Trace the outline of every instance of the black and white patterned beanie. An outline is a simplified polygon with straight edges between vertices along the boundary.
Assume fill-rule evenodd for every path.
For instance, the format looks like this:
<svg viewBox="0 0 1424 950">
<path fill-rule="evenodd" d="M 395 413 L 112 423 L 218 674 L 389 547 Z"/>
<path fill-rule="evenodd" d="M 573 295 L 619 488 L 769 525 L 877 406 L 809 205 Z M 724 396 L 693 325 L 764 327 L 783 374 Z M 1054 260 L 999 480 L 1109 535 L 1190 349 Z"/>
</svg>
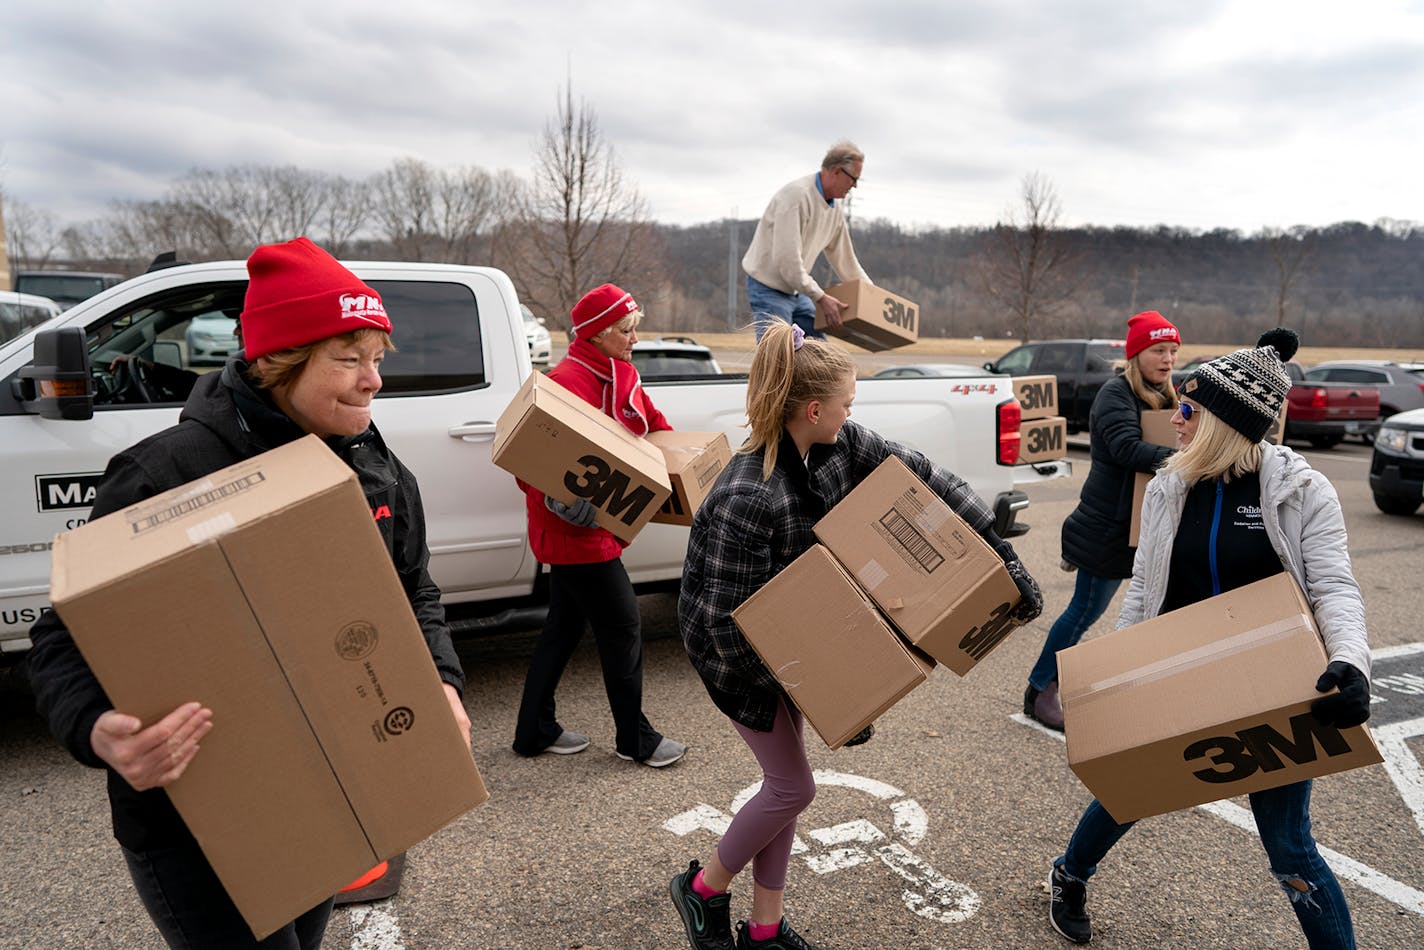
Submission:
<svg viewBox="0 0 1424 950">
<path fill-rule="evenodd" d="M 1284 328 L 1275 328 L 1262 335 L 1256 348 L 1238 350 L 1202 365 L 1181 385 L 1180 394 L 1195 401 L 1254 443 L 1263 440 L 1278 418 L 1292 383 L 1282 364 L 1294 355 L 1299 346 L 1299 337 L 1294 331 Z"/>
</svg>

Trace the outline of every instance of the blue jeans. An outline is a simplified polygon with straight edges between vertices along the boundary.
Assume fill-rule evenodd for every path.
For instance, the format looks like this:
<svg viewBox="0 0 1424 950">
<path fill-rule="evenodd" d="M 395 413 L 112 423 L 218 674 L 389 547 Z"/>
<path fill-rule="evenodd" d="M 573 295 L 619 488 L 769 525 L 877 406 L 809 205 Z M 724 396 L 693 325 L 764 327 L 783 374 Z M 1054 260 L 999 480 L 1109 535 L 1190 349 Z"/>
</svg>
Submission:
<svg viewBox="0 0 1424 950">
<path fill-rule="evenodd" d="M 1100 577 L 1079 568 L 1073 598 L 1050 629 L 1040 656 L 1029 674 L 1029 683 L 1035 690 L 1042 690 L 1058 677 L 1056 653 L 1078 643 L 1084 634 L 1104 613 L 1121 583 L 1121 579 Z"/>
<path fill-rule="evenodd" d="M 196 843 L 182 845 L 139 852 L 121 849 L 138 895 L 168 946 L 177 950 L 256 948 L 263 950 L 319 950 L 334 901 L 330 897 L 263 940 L 257 941 Z M 280 861 L 282 855 L 273 855 L 271 860 Z"/>
<path fill-rule="evenodd" d="M 1356 946 L 1350 914 L 1342 891 L 1332 871 L 1319 854 L 1310 830 L 1309 804 L 1312 783 L 1308 780 L 1250 794 L 1249 800 L 1261 840 L 1269 859 L 1271 870 L 1290 901 L 1311 950 L 1351 950 Z M 1065 853 L 1053 863 L 1074 879 L 1086 883 L 1111 848 L 1134 824 L 1118 824 L 1095 799 L 1083 814 Z M 1304 890 L 1292 885 L 1291 881 L 1301 882 Z"/>
<path fill-rule="evenodd" d="M 825 334 L 815 329 L 816 306 L 810 298 L 800 293 L 786 293 L 772 288 L 749 276 L 746 280 L 749 304 L 755 321 L 756 337 L 758 342 L 768 326 L 772 317 L 800 326 L 807 337 L 825 339 Z"/>
</svg>

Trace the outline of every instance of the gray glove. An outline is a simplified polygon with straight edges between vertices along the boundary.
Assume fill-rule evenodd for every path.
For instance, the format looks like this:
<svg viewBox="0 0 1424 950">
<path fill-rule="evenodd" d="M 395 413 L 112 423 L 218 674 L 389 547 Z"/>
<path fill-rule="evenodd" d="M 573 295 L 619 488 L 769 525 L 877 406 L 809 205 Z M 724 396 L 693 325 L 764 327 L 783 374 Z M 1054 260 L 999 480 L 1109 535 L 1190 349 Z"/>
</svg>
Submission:
<svg viewBox="0 0 1424 950">
<path fill-rule="evenodd" d="M 545 504 L 547 509 L 565 521 L 575 526 L 586 528 L 593 527 L 596 523 L 596 510 L 587 499 L 577 499 L 570 505 L 566 505 L 546 495 Z"/>
</svg>

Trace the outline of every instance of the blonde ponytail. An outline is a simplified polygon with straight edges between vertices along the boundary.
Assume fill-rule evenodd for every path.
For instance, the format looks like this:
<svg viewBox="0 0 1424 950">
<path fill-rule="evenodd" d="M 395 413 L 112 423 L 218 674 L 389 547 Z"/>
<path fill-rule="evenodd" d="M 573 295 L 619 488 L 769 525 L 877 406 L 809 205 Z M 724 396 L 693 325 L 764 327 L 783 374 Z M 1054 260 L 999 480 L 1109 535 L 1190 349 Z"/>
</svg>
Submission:
<svg viewBox="0 0 1424 950">
<path fill-rule="evenodd" d="M 813 401 L 831 399 L 855 369 L 853 361 L 844 351 L 820 340 L 806 338 L 799 347 L 795 347 L 795 328 L 784 320 L 773 320 L 756 347 L 749 374 L 746 401 L 747 424 L 752 435 L 737 451 L 747 454 L 764 451 L 762 478 L 767 481 L 774 469 L 786 423 L 792 414 Z"/>
</svg>

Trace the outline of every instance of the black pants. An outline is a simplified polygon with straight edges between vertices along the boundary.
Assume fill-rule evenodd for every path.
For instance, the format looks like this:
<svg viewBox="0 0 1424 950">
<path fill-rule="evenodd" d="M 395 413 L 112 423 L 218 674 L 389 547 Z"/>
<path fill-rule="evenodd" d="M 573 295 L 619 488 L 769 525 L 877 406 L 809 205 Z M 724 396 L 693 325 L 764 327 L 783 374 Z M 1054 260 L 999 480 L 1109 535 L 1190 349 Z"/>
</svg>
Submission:
<svg viewBox="0 0 1424 950">
<path fill-rule="evenodd" d="M 328 899 L 260 942 L 255 937 L 196 843 L 139 852 L 121 849 L 142 902 L 167 944 L 176 950 L 237 950 L 241 948 L 261 948 L 265 950 L 319 950 L 333 905 L 333 899 Z M 281 855 L 273 855 L 272 860 L 281 860 Z"/>
<path fill-rule="evenodd" d="M 564 730 L 557 720 L 554 695 L 563 671 L 583 635 L 586 623 L 591 625 L 599 652 L 604 682 L 615 725 L 617 752 L 639 761 L 649 758 L 662 738 L 642 713 L 643 648 L 637 599 L 621 559 L 593 564 L 551 565 L 550 570 L 550 603 L 547 618 L 534 652 L 524 686 L 512 748 L 522 755 L 537 755 L 555 741 Z"/>
</svg>

